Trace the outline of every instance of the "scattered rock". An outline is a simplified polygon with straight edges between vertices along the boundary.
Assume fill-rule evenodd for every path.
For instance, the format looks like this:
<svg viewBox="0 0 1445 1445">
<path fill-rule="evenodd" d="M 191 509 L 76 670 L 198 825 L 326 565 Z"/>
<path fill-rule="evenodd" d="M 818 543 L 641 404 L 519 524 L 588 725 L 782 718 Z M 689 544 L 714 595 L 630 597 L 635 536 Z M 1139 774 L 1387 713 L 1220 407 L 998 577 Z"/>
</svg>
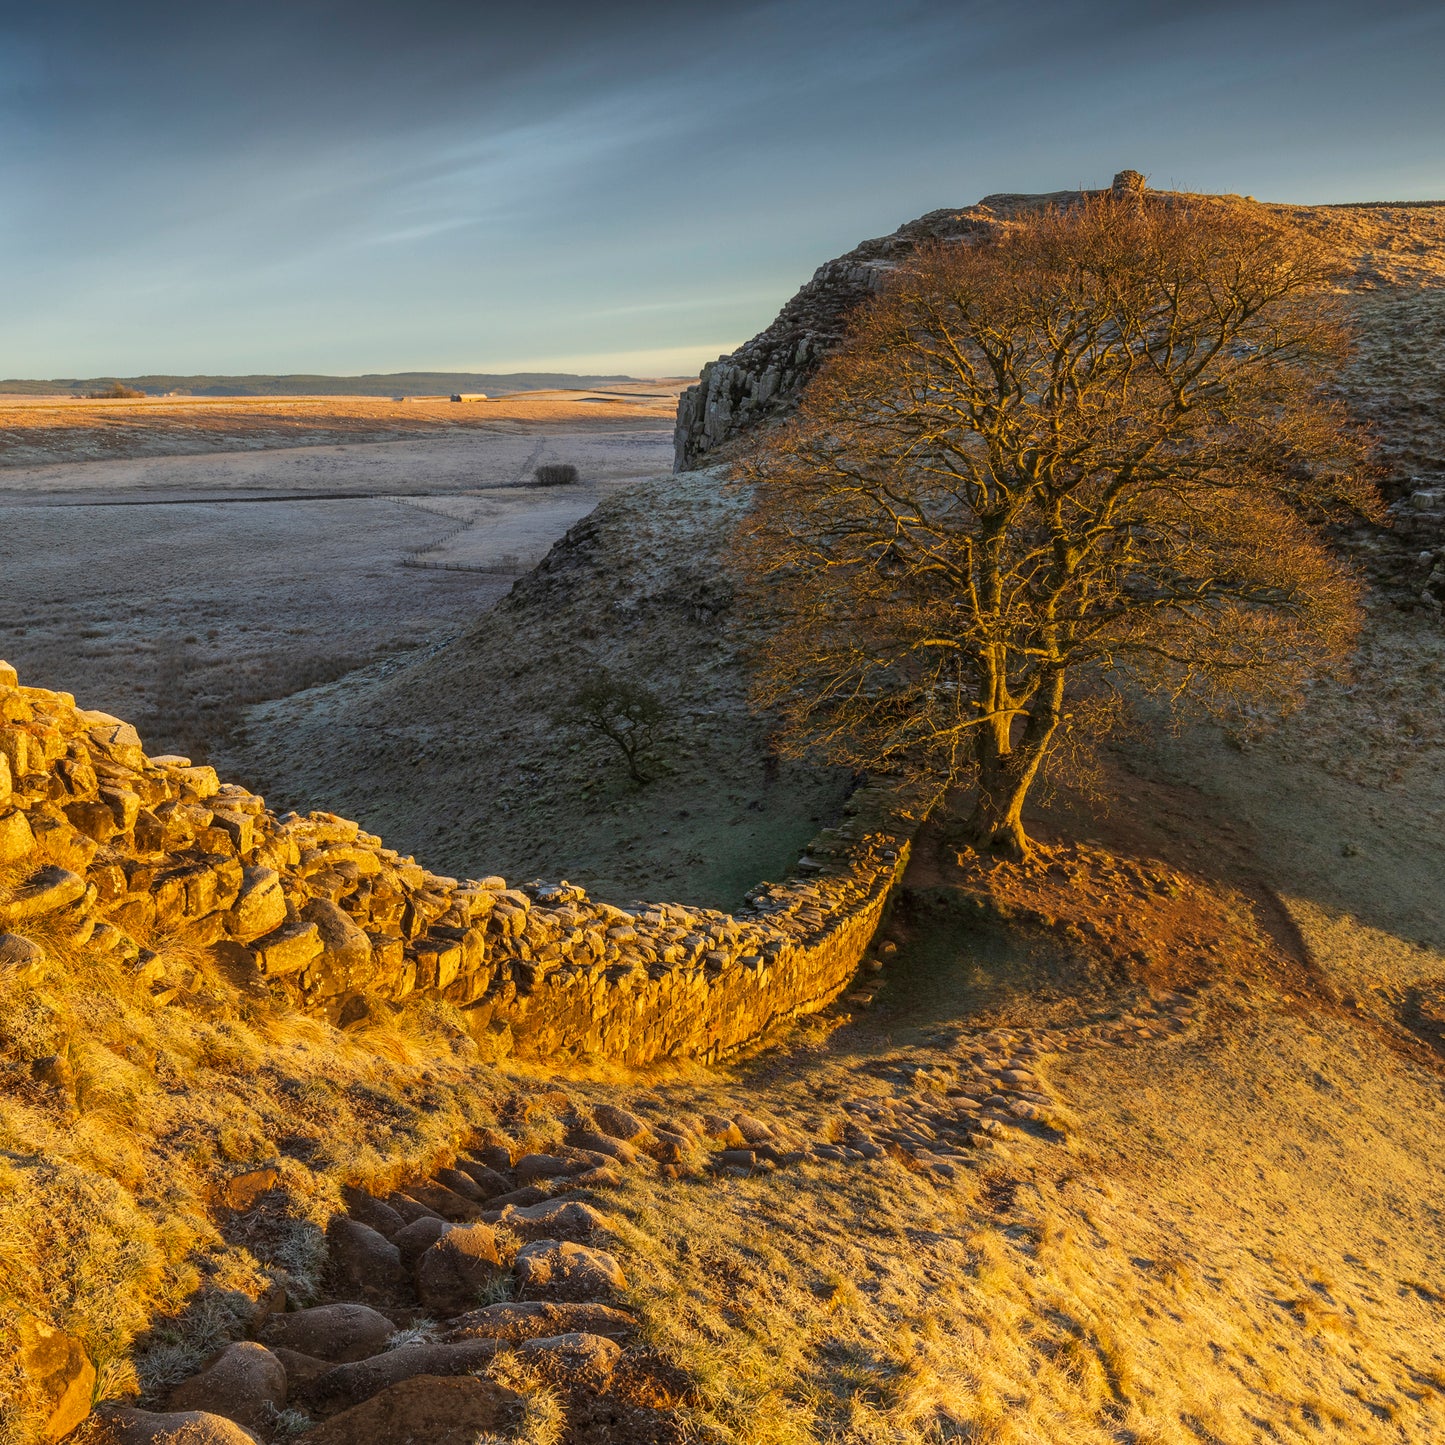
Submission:
<svg viewBox="0 0 1445 1445">
<path fill-rule="evenodd" d="M 230 1344 L 200 1373 L 176 1386 L 167 1397 L 167 1408 L 173 1412 L 204 1412 L 225 1417 L 254 1430 L 262 1430 L 272 1410 L 284 1407 L 287 1397 L 288 1379 L 284 1364 L 264 1346 L 254 1342 L 244 1341 Z"/>
<path fill-rule="evenodd" d="M 478 1303 L 483 1290 L 504 1271 L 492 1229 L 483 1223 L 453 1228 L 431 1245 L 418 1259 L 415 1270 L 418 1293 L 423 1307 L 432 1313 L 446 1317 L 457 1314 Z"/>
<path fill-rule="evenodd" d="M 494 1438 L 514 1424 L 523 1412 L 520 1397 L 484 1379 L 420 1375 L 399 1382 L 306 1433 L 308 1445 L 444 1445 L 474 1445 L 479 1438 Z"/>
<path fill-rule="evenodd" d="M 527 1244 L 519 1253 L 514 1265 L 514 1274 L 520 1293 L 536 1298 L 555 1300 L 579 1300 L 605 1298 L 627 1287 L 626 1277 L 615 1258 L 607 1252 L 572 1242 L 543 1239 Z"/>
<path fill-rule="evenodd" d="M 335 1303 L 272 1317 L 261 1330 L 264 1343 L 335 1362 L 351 1362 L 365 1359 L 385 1349 L 395 1327 L 392 1321 L 371 1307 L 355 1303 Z"/>
</svg>

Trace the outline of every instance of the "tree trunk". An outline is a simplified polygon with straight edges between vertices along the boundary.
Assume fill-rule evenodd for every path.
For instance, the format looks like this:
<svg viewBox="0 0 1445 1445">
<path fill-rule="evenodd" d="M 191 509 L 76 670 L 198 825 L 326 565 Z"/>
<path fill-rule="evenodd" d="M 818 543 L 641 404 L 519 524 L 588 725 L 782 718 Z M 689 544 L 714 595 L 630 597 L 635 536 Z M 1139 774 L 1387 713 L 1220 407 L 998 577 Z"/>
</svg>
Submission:
<svg viewBox="0 0 1445 1445">
<path fill-rule="evenodd" d="M 1045 682 L 1028 713 L 1022 737 L 1016 745 L 1011 745 L 1007 731 L 989 727 L 980 728 L 976 741 L 977 791 L 974 809 L 964 829 L 967 840 L 979 852 L 1017 861 L 1026 860 L 1034 851 L 1022 824 L 1021 812 L 1027 793 L 1037 776 L 1061 717 L 1063 675 L 1059 672 Z"/>
</svg>

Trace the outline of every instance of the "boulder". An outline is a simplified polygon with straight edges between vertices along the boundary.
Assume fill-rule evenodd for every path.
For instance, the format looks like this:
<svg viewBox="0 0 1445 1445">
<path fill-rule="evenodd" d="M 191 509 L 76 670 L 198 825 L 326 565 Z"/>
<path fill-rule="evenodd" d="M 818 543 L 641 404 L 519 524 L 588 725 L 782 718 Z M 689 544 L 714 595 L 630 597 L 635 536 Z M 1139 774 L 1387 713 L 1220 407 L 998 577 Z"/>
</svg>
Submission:
<svg viewBox="0 0 1445 1445">
<path fill-rule="evenodd" d="M 323 898 L 311 898 L 300 911 L 301 919 L 317 924 L 327 958 L 338 966 L 347 969 L 361 967 L 369 962 L 371 955 L 371 944 L 364 931 L 335 903 Z"/>
<path fill-rule="evenodd" d="M 227 929 L 231 936 L 244 943 L 249 943 L 280 928 L 286 921 L 287 909 L 280 874 L 271 868 L 253 867 L 245 870 L 242 888 L 227 917 Z"/>
<path fill-rule="evenodd" d="M 573 1135 L 571 1141 L 578 1148 L 589 1152 L 606 1156 L 625 1166 L 631 1167 L 637 1163 L 638 1156 L 636 1150 L 629 1144 L 621 1140 L 596 1131 L 583 1131 Z"/>
<path fill-rule="evenodd" d="M 261 1431 L 272 1411 L 281 1409 L 286 1403 L 288 1383 L 287 1374 L 282 1362 L 262 1345 L 248 1340 L 228 1345 L 203 1371 L 176 1386 L 167 1397 L 167 1409 L 173 1412 L 205 1412 L 221 1416 L 254 1430 Z"/>
<path fill-rule="evenodd" d="M 577 1200 L 550 1200 L 537 1204 L 518 1208 L 508 1207 L 492 1221 L 511 1230 L 525 1240 L 547 1238 L 557 1240 L 585 1241 L 608 1231 L 607 1219 L 592 1206 Z"/>
<path fill-rule="evenodd" d="M 408 1291 L 409 1282 L 399 1247 L 370 1226 L 339 1214 L 329 1222 L 327 1234 L 332 1283 L 336 1292 L 371 1299 L 387 1299 Z"/>
<path fill-rule="evenodd" d="M 404 1226 L 395 1236 L 393 1241 L 398 1249 L 404 1266 L 409 1270 L 413 1270 L 418 1259 L 445 1234 L 460 1226 L 433 1216 L 426 1216 Z"/>
<path fill-rule="evenodd" d="M 453 1192 L 476 1203 L 483 1203 L 489 1196 L 469 1174 L 459 1169 L 442 1168 L 435 1171 L 434 1181 Z"/>
<path fill-rule="evenodd" d="M 336 1362 L 351 1362 L 365 1359 L 385 1349 L 396 1328 L 391 1320 L 368 1306 L 354 1303 L 336 1303 L 273 1316 L 262 1329 L 261 1338 L 265 1343 Z"/>
<path fill-rule="evenodd" d="M 465 1173 L 479 1190 L 483 1201 L 492 1199 L 511 1190 L 512 1184 L 497 1170 L 485 1164 L 465 1159 L 458 1159 L 455 1170 Z"/>
<path fill-rule="evenodd" d="M 423 1307 L 430 1312 L 443 1317 L 455 1315 L 477 1304 L 485 1288 L 504 1272 L 492 1229 L 484 1224 L 455 1227 L 438 1239 L 418 1259 L 415 1272 L 418 1293 Z"/>
<path fill-rule="evenodd" d="M 472 1374 L 486 1369 L 503 1346 L 493 1339 L 469 1339 L 451 1343 L 420 1343 L 404 1346 L 362 1361 L 338 1365 L 314 1382 L 309 1393 L 320 1409 L 329 1410 L 348 1407 L 370 1398 L 401 1381 L 427 1375 L 447 1377 Z"/>
<path fill-rule="evenodd" d="M 594 1120 L 600 1133 L 628 1144 L 637 1144 L 646 1140 L 651 1132 L 648 1126 L 636 1116 L 621 1107 L 603 1103 L 595 1106 L 592 1111 Z"/>
<path fill-rule="evenodd" d="M 426 1183 L 407 1186 L 406 1193 L 433 1213 L 455 1222 L 474 1221 L 480 1217 L 481 1207 L 475 1202 L 438 1183 Z"/>
<path fill-rule="evenodd" d="M 14 863 L 29 856 L 35 846 L 35 839 L 26 814 L 16 809 L 0 815 L 0 865 Z"/>
<path fill-rule="evenodd" d="M 9 897 L 0 899 L 0 927 L 50 915 L 76 902 L 86 894 L 85 878 L 59 866 L 48 866 L 40 869 L 11 891 Z"/>
<path fill-rule="evenodd" d="M 512 1301 L 490 1305 L 453 1318 L 443 1338 L 443 1343 L 472 1338 L 488 1338 L 511 1341 L 581 1332 L 613 1338 L 628 1338 L 636 1332 L 636 1323 L 632 1316 L 617 1308 L 597 1303 L 530 1301 Z"/>
<path fill-rule="evenodd" d="M 258 970 L 264 975 L 271 976 L 296 972 L 306 967 L 322 953 L 324 947 L 320 931 L 314 922 L 299 920 L 283 924 L 253 943 Z"/>
<path fill-rule="evenodd" d="M 513 1272 L 520 1293 L 535 1299 L 560 1300 L 581 1300 L 606 1298 L 627 1287 L 626 1277 L 616 1259 L 607 1252 L 573 1242 L 544 1239 L 527 1244 L 517 1255 Z"/>
<path fill-rule="evenodd" d="M 485 1379 L 420 1375 L 399 1382 L 306 1433 L 307 1445 L 419 1445 L 473 1445 L 478 1439 L 512 1435 L 510 1427 L 522 1417 L 523 1402 L 519 1396 Z"/>
<path fill-rule="evenodd" d="M 440 1214 L 407 1195 L 396 1191 L 387 1197 L 385 1203 L 403 1222 L 408 1224 L 423 1218 L 442 1219 Z"/>
<path fill-rule="evenodd" d="M 8 933 L 0 933 L 0 981 L 24 978 L 35 972 L 43 965 L 46 955 L 40 945 L 25 937 Z"/>
<path fill-rule="evenodd" d="M 367 1225 L 389 1239 L 393 1239 L 396 1234 L 407 1222 L 386 1202 L 356 1189 L 345 1189 L 343 1194 L 348 1210 L 352 1217 Z"/>
<path fill-rule="evenodd" d="M 575 1171 L 572 1162 L 554 1155 L 542 1153 L 529 1153 L 519 1158 L 514 1165 L 514 1172 L 520 1181 L 525 1184 L 541 1179 L 555 1178 Z"/>
<path fill-rule="evenodd" d="M 734 1118 L 735 1125 L 747 1144 L 761 1144 L 773 1138 L 775 1132 L 772 1126 L 763 1120 L 746 1113 L 741 1113 Z"/>
<path fill-rule="evenodd" d="M 17 1361 L 24 1376 L 35 1388 L 49 1413 L 42 1427 L 41 1437 L 45 1442 L 58 1441 L 89 1415 L 97 1373 L 85 1351 L 75 1339 L 34 1316 L 21 1315 L 15 1323 L 20 1345 Z"/>
<path fill-rule="evenodd" d="M 540 1361 L 574 1379 L 580 1379 L 595 1388 L 605 1384 L 611 1376 L 622 1353 L 621 1346 L 612 1339 L 584 1332 L 573 1332 L 556 1336 L 527 1339 L 517 1346 L 517 1354 L 525 1360 Z"/>
<path fill-rule="evenodd" d="M 128 1408 L 110 1408 L 96 1413 L 86 1439 L 87 1445 L 259 1445 L 258 1436 L 227 1417 L 201 1411 L 192 1411 L 160 1413 Z"/>
<path fill-rule="evenodd" d="M 326 1360 L 277 1345 L 271 1352 L 279 1360 L 286 1372 L 288 1387 L 288 1400 L 293 1400 L 309 1392 L 310 1386 L 323 1375 L 335 1368 L 335 1362 Z"/>
</svg>

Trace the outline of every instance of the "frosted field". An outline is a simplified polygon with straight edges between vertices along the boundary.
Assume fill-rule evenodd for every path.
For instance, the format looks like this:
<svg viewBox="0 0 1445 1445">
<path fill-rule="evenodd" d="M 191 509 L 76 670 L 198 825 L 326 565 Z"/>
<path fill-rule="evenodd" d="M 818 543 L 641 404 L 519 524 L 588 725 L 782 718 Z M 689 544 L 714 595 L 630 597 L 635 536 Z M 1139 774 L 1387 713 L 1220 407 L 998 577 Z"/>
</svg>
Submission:
<svg viewBox="0 0 1445 1445">
<path fill-rule="evenodd" d="M 80 702 L 135 720 L 151 750 L 205 755 L 235 724 L 243 705 L 288 694 L 397 651 L 452 635 L 474 621 L 608 492 L 671 467 L 671 426 L 664 416 L 636 416 L 589 427 L 584 420 L 511 421 L 506 428 L 445 431 L 402 440 L 4 467 L 0 472 L 0 655 L 18 667 L 23 681 L 74 692 Z M 543 462 L 572 462 L 582 475 L 576 487 L 538 488 L 529 479 Z"/>
</svg>

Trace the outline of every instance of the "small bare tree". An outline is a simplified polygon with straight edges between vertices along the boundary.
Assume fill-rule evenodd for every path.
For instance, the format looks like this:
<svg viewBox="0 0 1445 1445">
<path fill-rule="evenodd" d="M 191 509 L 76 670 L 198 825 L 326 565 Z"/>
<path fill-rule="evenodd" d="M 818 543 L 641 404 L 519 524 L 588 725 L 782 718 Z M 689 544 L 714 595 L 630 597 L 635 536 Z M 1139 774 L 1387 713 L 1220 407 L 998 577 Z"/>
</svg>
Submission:
<svg viewBox="0 0 1445 1445">
<path fill-rule="evenodd" d="M 1142 696 L 1229 712 L 1290 705 L 1314 670 L 1347 652 L 1357 626 L 1357 587 L 1323 542 L 1321 524 L 1341 509 L 1377 516 L 1379 504 L 1363 463 L 1363 444 L 1326 387 L 1347 349 L 1326 257 L 1314 241 L 1248 204 L 1107 196 L 1043 215 L 983 246 L 941 244 L 918 255 L 857 318 L 845 343 L 812 380 L 794 419 L 768 433 L 742 467 L 755 499 L 736 552 L 758 607 L 773 619 L 756 698 L 782 713 L 784 747 L 862 768 L 907 768 L 945 787 L 969 779 L 977 785 L 969 836 L 979 848 L 1018 858 L 1030 851 L 1020 809 L 1051 750 L 1078 727 L 1105 728 Z"/>
<path fill-rule="evenodd" d="M 584 729 L 608 740 L 618 751 L 633 782 L 641 786 L 651 782 L 656 765 L 656 750 L 668 718 L 667 709 L 658 697 L 644 686 L 601 672 L 572 696 L 556 716 L 560 723 Z"/>
</svg>

